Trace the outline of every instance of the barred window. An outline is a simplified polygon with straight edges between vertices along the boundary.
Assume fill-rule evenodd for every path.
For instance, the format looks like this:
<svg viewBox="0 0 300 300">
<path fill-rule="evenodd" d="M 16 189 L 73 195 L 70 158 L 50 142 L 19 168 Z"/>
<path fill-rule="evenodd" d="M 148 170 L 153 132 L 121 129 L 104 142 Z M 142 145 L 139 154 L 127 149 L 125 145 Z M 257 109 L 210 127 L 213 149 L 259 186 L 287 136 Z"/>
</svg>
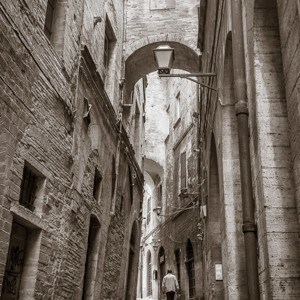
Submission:
<svg viewBox="0 0 300 300">
<path fill-rule="evenodd" d="M 36 211 L 36 207 L 38 206 L 38 210 L 41 210 L 42 206 L 44 186 L 45 182 L 45 176 L 44 176 L 26 162 L 24 166 L 20 192 L 19 204 L 23 206 L 32 211 Z"/>
</svg>

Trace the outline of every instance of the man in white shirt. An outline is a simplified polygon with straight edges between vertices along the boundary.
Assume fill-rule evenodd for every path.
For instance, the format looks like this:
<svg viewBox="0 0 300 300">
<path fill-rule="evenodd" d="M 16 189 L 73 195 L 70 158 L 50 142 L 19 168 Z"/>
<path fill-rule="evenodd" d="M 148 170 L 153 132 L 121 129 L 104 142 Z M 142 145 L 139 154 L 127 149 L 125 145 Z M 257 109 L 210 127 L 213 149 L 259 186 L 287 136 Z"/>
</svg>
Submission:
<svg viewBox="0 0 300 300">
<path fill-rule="evenodd" d="M 174 300 L 175 292 L 179 290 L 179 287 L 178 282 L 176 276 L 172 274 L 172 270 L 168 270 L 168 272 L 164 277 L 162 283 L 162 289 L 165 294 L 166 292 L 167 300 Z"/>
</svg>

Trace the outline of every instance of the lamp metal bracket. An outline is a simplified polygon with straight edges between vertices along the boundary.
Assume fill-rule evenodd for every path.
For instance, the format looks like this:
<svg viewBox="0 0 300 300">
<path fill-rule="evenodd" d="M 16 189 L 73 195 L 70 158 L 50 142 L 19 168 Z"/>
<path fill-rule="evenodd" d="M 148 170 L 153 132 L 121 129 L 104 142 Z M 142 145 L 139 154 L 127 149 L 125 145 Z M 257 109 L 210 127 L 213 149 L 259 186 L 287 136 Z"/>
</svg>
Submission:
<svg viewBox="0 0 300 300">
<path fill-rule="evenodd" d="M 212 90 L 216 91 L 218 90 L 201 82 L 197 80 L 190 78 L 191 77 L 215 77 L 216 75 L 216 73 L 190 73 L 188 74 L 159 74 L 159 77 L 174 77 L 185 78 L 196 83 L 197 83 L 202 86 L 208 88 Z"/>
</svg>

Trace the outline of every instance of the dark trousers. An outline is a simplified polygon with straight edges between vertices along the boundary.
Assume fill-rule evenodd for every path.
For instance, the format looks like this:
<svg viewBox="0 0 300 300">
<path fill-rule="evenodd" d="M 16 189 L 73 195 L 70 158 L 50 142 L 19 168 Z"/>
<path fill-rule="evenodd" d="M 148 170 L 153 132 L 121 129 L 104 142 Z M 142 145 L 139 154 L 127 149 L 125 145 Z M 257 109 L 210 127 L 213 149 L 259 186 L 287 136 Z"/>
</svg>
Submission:
<svg viewBox="0 0 300 300">
<path fill-rule="evenodd" d="M 175 292 L 173 291 L 169 291 L 171 292 L 166 292 L 167 300 L 174 300 L 175 294 Z"/>
</svg>

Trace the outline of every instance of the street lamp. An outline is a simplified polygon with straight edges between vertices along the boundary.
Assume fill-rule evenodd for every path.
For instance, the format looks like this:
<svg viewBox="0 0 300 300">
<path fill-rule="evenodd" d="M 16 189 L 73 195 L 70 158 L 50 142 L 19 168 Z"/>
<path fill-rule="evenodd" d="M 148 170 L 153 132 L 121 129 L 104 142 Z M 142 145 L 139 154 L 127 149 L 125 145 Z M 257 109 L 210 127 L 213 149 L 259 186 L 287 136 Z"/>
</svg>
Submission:
<svg viewBox="0 0 300 300">
<path fill-rule="evenodd" d="M 189 77 L 213 77 L 217 75 L 214 73 L 199 73 L 177 74 L 170 74 L 170 70 L 172 67 L 173 61 L 175 60 L 174 49 L 167 45 L 161 45 L 154 49 L 153 48 L 154 58 L 158 67 L 158 71 L 159 77 L 176 77 L 185 78 L 191 81 L 195 82 L 204 87 L 206 87 L 215 91 L 217 91 L 218 90 L 214 88 L 196 80 Z"/>
<path fill-rule="evenodd" d="M 170 70 L 171 68 L 175 57 L 174 56 L 174 49 L 167 45 L 160 45 L 155 49 L 153 50 L 154 54 L 154 57 L 157 63 L 158 67 L 158 73 L 161 74 L 170 74 Z"/>
</svg>

